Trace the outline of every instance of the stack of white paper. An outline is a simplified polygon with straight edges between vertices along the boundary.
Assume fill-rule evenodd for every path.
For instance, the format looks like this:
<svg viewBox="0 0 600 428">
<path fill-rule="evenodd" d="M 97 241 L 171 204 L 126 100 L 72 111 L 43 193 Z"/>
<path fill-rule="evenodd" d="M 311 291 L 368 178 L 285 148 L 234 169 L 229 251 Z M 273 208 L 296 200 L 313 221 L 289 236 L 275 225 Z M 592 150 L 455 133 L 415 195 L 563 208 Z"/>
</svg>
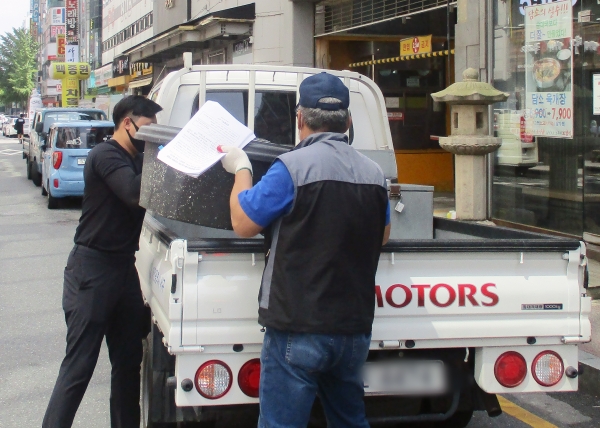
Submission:
<svg viewBox="0 0 600 428">
<path fill-rule="evenodd" d="M 169 144 L 159 151 L 158 159 L 177 170 L 194 177 L 199 176 L 226 155 L 218 152 L 217 147 L 223 145 L 242 148 L 256 138 L 253 132 L 236 119 L 217 102 L 207 101 Z"/>
</svg>

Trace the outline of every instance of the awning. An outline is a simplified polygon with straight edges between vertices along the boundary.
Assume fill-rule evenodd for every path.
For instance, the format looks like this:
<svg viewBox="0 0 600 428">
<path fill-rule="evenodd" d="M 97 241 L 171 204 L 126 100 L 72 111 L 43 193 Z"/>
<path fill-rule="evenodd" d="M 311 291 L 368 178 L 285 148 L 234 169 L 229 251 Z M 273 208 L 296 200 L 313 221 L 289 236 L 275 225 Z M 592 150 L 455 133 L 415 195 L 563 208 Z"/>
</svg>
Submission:
<svg viewBox="0 0 600 428">
<path fill-rule="evenodd" d="M 141 87 L 146 86 L 151 84 L 153 79 L 152 77 L 148 77 L 150 78 L 138 79 L 130 81 L 128 87 L 129 89 Z"/>
<path fill-rule="evenodd" d="M 253 19 L 236 19 L 215 17 L 211 16 L 195 23 L 180 25 L 122 53 L 128 55 L 132 63 L 139 62 L 162 62 L 179 57 L 185 52 L 201 51 L 206 48 L 203 43 L 212 39 L 234 40 L 238 35 L 246 37 L 252 34 Z"/>
<path fill-rule="evenodd" d="M 396 57 L 373 60 L 366 61 L 354 63 L 349 64 L 348 67 L 353 68 L 381 64 L 403 61 L 416 59 L 420 59 L 434 57 L 438 57 L 450 55 L 454 55 L 455 50 L 451 48 L 450 52 L 447 50 L 433 52 L 429 53 L 409 55 Z"/>
<path fill-rule="evenodd" d="M 123 86 L 128 84 L 131 79 L 130 75 L 125 75 L 123 76 L 116 77 L 108 80 L 108 86 L 111 87 Z"/>
</svg>

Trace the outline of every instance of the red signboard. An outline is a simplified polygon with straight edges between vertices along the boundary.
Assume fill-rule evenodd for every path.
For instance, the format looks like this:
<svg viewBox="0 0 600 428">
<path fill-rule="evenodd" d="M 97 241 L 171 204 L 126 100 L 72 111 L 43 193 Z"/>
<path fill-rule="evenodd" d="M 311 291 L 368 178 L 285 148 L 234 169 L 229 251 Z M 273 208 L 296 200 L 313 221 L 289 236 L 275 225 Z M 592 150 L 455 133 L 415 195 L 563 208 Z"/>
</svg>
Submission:
<svg viewBox="0 0 600 428">
<path fill-rule="evenodd" d="M 78 41 L 78 0 L 66 0 L 66 33 L 68 41 Z"/>
<path fill-rule="evenodd" d="M 52 25 L 54 26 L 50 26 L 50 36 L 51 38 L 55 38 L 57 34 L 65 34 L 65 26 L 63 25 Z"/>
</svg>

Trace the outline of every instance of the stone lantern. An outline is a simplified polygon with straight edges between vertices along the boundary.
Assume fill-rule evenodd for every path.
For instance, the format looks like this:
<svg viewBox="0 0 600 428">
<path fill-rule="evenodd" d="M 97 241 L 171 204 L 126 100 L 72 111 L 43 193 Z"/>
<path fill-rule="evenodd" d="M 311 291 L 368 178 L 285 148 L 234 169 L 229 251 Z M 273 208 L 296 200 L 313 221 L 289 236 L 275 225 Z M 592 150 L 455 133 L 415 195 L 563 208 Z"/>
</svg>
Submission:
<svg viewBox="0 0 600 428">
<path fill-rule="evenodd" d="M 487 189 L 486 184 L 486 159 L 485 155 L 498 149 L 501 144 L 501 139 L 489 135 L 488 110 L 487 106 L 493 103 L 505 101 L 510 94 L 498 91 L 488 83 L 480 82 L 477 70 L 470 68 L 463 71 L 463 81 L 455 83 L 440 92 L 430 94 L 435 102 L 445 102 L 451 105 L 451 137 L 440 137 L 439 144 L 445 150 L 455 154 L 455 179 L 456 213 L 457 219 L 468 220 L 486 220 Z"/>
</svg>

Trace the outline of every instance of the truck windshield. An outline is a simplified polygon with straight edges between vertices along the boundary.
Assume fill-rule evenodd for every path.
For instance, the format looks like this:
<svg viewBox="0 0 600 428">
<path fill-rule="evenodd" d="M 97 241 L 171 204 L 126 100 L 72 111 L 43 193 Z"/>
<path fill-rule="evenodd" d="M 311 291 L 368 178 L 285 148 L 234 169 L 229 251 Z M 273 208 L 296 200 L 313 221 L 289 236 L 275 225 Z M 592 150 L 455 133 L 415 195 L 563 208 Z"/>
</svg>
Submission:
<svg viewBox="0 0 600 428">
<path fill-rule="evenodd" d="M 55 147 L 65 149 L 90 149 L 102 142 L 110 139 L 114 132 L 114 127 L 59 127 L 56 131 Z"/>
<path fill-rule="evenodd" d="M 53 123 L 60 122 L 68 122 L 80 120 L 106 120 L 106 117 L 103 112 L 92 112 L 57 112 L 47 113 L 44 118 L 44 132 L 48 132 L 48 130 Z"/>
</svg>

